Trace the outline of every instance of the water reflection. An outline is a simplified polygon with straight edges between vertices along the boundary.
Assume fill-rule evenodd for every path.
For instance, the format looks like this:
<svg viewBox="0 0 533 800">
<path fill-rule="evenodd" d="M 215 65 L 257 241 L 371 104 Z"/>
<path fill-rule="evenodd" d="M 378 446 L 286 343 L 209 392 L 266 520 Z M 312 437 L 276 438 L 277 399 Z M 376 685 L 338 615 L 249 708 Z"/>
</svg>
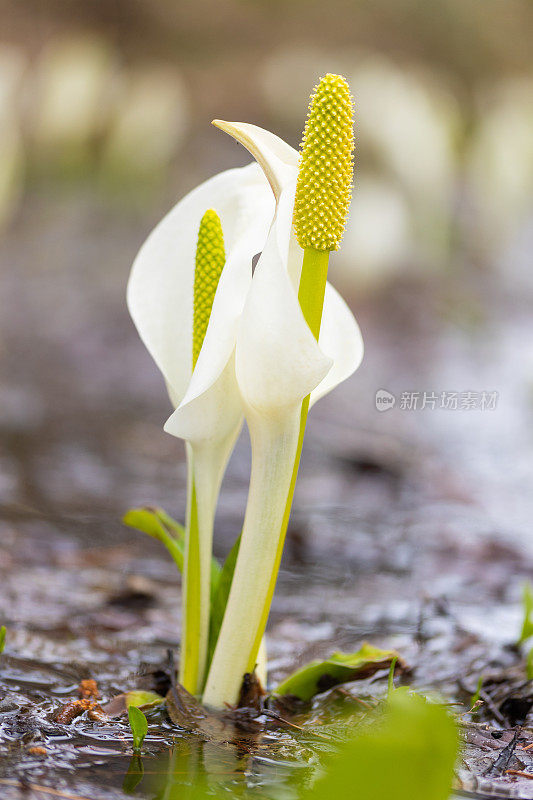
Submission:
<svg viewBox="0 0 533 800">
<path fill-rule="evenodd" d="M 132 792 L 138 786 L 154 800 L 182 800 L 229 793 L 233 796 L 245 798 L 271 797 L 298 798 L 302 788 L 309 784 L 318 763 L 319 752 L 314 750 L 307 752 L 307 745 L 282 732 L 270 733 L 263 731 L 254 736 L 239 737 L 238 730 L 234 739 L 225 743 L 217 743 L 199 740 L 177 739 L 169 752 L 156 761 L 154 767 L 143 771 L 142 765 L 133 758 L 122 789 Z"/>
<path fill-rule="evenodd" d="M 253 747 L 244 746 L 238 742 L 225 745 L 214 745 L 210 742 L 179 740 L 166 756 L 160 762 L 161 774 L 151 776 L 147 784 L 154 793 L 154 800 L 186 800 L 213 793 L 230 790 L 233 796 L 244 797 L 248 788 L 246 776 L 249 772 L 252 756 Z"/>
<path fill-rule="evenodd" d="M 132 794 L 144 776 L 144 767 L 142 759 L 139 755 L 134 755 L 131 759 L 122 787 L 123 791 L 127 794 Z"/>
<path fill-rule="evenodd" d="M 369 688 L 363 680 L 357 697 L 349 692 L 333 689 L 313 701 L 310 706 L 284 707 L 278 704 L 257 712 L 244 709 L 238 718 L 234 713 L 206 714 L 196 734 L 184 733 L 182 738 L 175 738 L 173 746 L 165 755 L 154 759 L 153 766 L 145 767 L 142 783 L 142 766 L 132 759 L 123 789 L 133 791 L 137 786 L 153 800 L 169 800 L 226 794 L 246 798 L 300 798 L 305 788 L 312 784 L 324 761 L 364 720 L 370 707 L 361 697 L 369 697 Z M 373 691 L 383 694 L 386 678 L 386 670 L 378 678 L 374 678 Z"/>
</svg>

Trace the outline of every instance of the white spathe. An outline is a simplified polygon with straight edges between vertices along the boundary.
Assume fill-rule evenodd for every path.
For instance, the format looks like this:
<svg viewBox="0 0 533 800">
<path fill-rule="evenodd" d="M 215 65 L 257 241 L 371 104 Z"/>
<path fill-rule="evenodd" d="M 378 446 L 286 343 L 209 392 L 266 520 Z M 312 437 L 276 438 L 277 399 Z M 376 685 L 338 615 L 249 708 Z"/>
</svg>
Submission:
<svg viewBox="0 0 533 800">
<path fill-rule="evenodd" d="M 236 327 L 251 281 L 251 259 L 263 248 L 274 211 L 274 202 L 269 186 L 257 164 L 225 171 L 201 184 L 178 203 L 155 228 L 141 248 L 134 262 L 128 286 L 127 298 L 129 310 L 144 343 L 164 376 L 172 402 L 177 408 L 184 399 L 186 404 L 211 388 L 228 363 L 234 348 Z M 226 261 L 219 283 L 207 332 L 194 372 L 192 368 L 193 298 L 197 239 L 202 215 L 212 207 L 220 217 L 224 236 Z"/>
</svg>

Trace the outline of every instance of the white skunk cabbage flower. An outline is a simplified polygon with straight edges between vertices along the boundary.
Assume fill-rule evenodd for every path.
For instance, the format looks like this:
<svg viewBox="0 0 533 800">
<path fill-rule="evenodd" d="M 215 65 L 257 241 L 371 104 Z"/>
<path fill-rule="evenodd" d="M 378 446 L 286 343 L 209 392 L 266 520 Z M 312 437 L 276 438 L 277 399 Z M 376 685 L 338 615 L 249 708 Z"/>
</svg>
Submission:
<svg viewBox="0 0 533 800">
<path fill-rule="evenodd" d="M 326 191 L 336 196 L 332 207 L 323 202 L 323 228 L 312 225 L 313 206 L 324 198 L 313 198 L 300 191 L 304 162 L 299 176 L 299 154 L 275 135 L 250 124 L 215 121 L 216 125 L 230 134 L 250 151 L 264 170 L 276 198 L 276 213 L 251 283 L 238 327 L 236 342 L 236 377 L 242 398 L 252 446 L 252 468 L 248 500 L 239 554 L 226 610 L 203 696 L 205 704 L 220 707 L 236 701 L 244 673 L 253 671 L 266 623 L 280 559 L 295 474 L 295 462 L 299 456 L 303 400 L 309 395 L 310 406 L 355 371 L 362 360 L 363 344 L 359 328 L 349 308 L 331 285 L 326 284 L 320 332 L 318 343 L 303 314 L 298 297 L 305 247 L 315 248 L 325 254 L 336 248 L 341 237 L 351 189 L 351 147 L 349 153 L 350 164 L 339 165 L 350 174 L 349 181 L 330 185 Z M 293 230 L 293 216 L 300 233 L 298 242 Z"/>
<path fill-rule="evenodd" d="M 299 155 L 278 137 L 250 124 L 218 123 L 248 148 L 259 163 L 222 173 L 191 192 L 153 231 L 136 258 L 128 287 L 128 307 L 140 334 L 163 374 L 175 409 L 164 429 L 186 441 L 190 477 L 184 581 L 184 612 L 180 680 L 190 692 L 200 693 L 204 684 L 209 620 L 209 576 L 214 512 L 223 473 L 245 414 L 252 442 L 252 475 L 240 549 L 228 604 L 205 688 L 204 702 L 219 706 L 236 700 L 244 672 L 253 670 L 264 631 L 282 549 L 308 403 L 312 404 L 352 373 L 361 361 L 363 349 L 359 328 L 345 302 L 324 279 L 319 305 L 322 321 L 310 327 L 299 300 L 304 282 L 304 253 L 318 254 L 318 262 L 339 244 L 349 200 L 346 180 L 329 185 L 322 226 L 313 226 L 309 212 L 320 199 L 320 192 L 297 193 Z M 292 231 L 293 214 L 304 237 L 297 242 Z M 329 170 L 328 152 L 321 152 L 323 177 Z M 262 251 L 252 280 L 252 256 Z M 351 162 L 340 166 L 351 176 Z"/>
<path fill-rule="evenodd" d="M 214 514 L 223 473 L 241 427 L 243 418 L 242 400 L 235 376 L 234 356 L 237 327 L 252 279 L 252 258 L 263 248 L 274 211 L 274 201 L 269 185 L 256 163 L 245 167 L 227 170 L 204 182 L 178 203 L 156 227 L 139 251 L 131 272 L 127 294 L 128 308 L 142 340 L 162 373 L 175 410 L 166 423 L 164 430 L 186 441 L 189 472 L 189 493 L 186 550 L 183 589 L 184 604 L 180 680 L 190 692 L 201 692 L 205 675 L 209 623 L 210 567 Z"/>
</svg>

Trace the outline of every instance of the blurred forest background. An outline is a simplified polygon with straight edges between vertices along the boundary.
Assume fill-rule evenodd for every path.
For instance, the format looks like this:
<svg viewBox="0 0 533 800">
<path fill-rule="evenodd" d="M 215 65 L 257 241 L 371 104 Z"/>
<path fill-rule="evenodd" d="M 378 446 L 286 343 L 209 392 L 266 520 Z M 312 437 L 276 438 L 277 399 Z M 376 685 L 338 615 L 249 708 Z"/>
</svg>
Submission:
<svg viewBox="0 0 533 800">
<path fill-rule="evenodd" d="M 328 0 L 93 0 L 3 0 L 0 48 L 0 409 L 0 501 L 8 518 L 45 510 L 50 515 L 91 509 L 117 518 L 127 505 L 150 501 L 177 505 L 175 466 L 179 445 L 160 430 L 169 408 L 159 375 L 138 340 L 125 310 L 125 285 L 133 256 L 155 222 L 184 193 L 219 170 L 248 162 L 248 154 L 208 123 L 215 117 L 255 122 L 298 144 L 310 90 L 325 71 L 341 72 L 349 79 L 356 102 L 356 191 L 343 248 L 333 261 L 332 279 L 353 303 L 367 340 L 367 359 L 343 404 L 361 430 L 369 427 L 395 436 L 405 428 L 414 441 L 432 431 L 454 459 L 453 429 L 461 435 L 460 459 L 478 463 L 493 476 L 489 488 L 511 479 L 516 487 L 531 471 L 530 436 L 512 409 L 530 407 L 533 355 L 528 342 L 533 281 L 533 57 L 531 47 L 533 4 L 528 0 Z M 504 416 L 434 416 L 377 415 L 373 397 L 376 389 L 497 389 L 506 396 Z M 490 447 L 499 460 L 482 461 L 490 427 L 493 431 Z"/>
<path fill-rule="evenodd" d="M 61 196 L 98 191 L 99 207 L 116 200 L 121 213 L 147 213 L 154 219 L 172 201 L 214 171 L 246 160 L 242 152 L 207 124 L 214 117 L 253 121 L 274 130 L 297 146 L 309 92 L 317 78 L 326 71 L 343 72 L 352 84 L 357 110 L 357 189 L 350 228 L 341 259 L 349 278 L 374 284 L 405 265 L 424 270 L 448 266 L 458 256 L 487 256 L 492 263 L 518 233 L 531 205 L 533 173 L 533 58 L 531 54 L 532 4 L 515 0 L 448 0 L 426 3 L 417 0 L 335 1 L 326 4 L 308 0 L 240 2 L 113 0 L 90 3 L 32 0 L 23 3 L 3 1 L 0 59 L 0 216 L 4 229 L 20 222 L 25 199 L 45 194 L 50 202 Z"/>
</svg>

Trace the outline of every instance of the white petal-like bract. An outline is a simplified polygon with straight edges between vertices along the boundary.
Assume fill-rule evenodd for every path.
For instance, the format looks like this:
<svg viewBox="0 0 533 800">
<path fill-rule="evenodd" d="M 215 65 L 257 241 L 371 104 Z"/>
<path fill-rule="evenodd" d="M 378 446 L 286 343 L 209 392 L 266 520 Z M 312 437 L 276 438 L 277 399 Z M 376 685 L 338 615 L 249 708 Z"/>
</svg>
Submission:
<svg viewBox="0 0 533 800">
<path fill-rule="evenodd" d="M 249 285 L 252 257 L 263 248 L 274 207 L 271 190 L 260 169 L 255 163 L 244 167 L 225 171 L 204 182 L 179 202 L 154 229 L 141 248 L 135 260 L 129 280 L 127 296 L 129 310 L 144 343 L 163 374 L 174 404 L 181 402 L 191 382 L 194 268 L 198 233 L 202 216 L 208 208 L 214 208 L 221 220 L 227 257 L 228 275 L 221 279 L 219 289 L 230 283 L 230 290 L 225 293 L 226 304 L 219 302 L 216 296 L 205 342 L 211 339 L 209 330 L 215 318 L 219 319 L 219 328 L 227 330 L 219 315 L 224 315 L 230 327 L 236 323 Z M 209 375 L 205 376 L 205 358 L 200 354 L 196 367 L 202 374 L 202 390 L 206 391 L 220 375 L 233 351 L 234 338 L 225 335 L 219 347 L 213 346 L 214 355 L 207 365 Z"/>
</svg>

